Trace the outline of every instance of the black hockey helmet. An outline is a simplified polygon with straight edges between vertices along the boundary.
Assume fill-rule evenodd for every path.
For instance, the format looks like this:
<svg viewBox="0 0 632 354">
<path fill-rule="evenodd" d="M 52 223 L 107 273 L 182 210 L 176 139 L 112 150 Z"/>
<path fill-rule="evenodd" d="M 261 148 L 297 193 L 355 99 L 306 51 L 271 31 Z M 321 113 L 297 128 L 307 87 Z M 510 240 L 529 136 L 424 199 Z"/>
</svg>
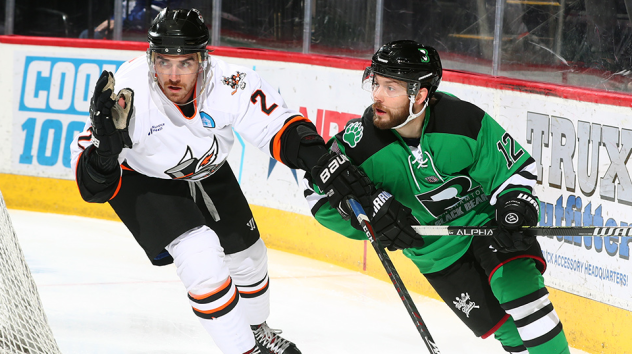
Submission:
<svg viewBox="0 0 632 354">
<path fill-rule="evenodd" d="M 412 96 L 417 94 L 420 88 L 426 87 L 429 91 L 428 98 L 438 89 L 442 75 L 442 66 L 438 52 L 432 47 L 423 45 L 411 40 L 396 40 L 383 45 L 373 56 L 371 66 L 366 68 L 363 77 L 363 87 L 369 90 L 373 83 L 373 74 L 407 82 L 407 95 Z"/>
<path fill-rule="evenodd" d="M 209 38 L 209 32 L 199 11 L 195 9 L 176 9 L 172 10 L 167 7 L 162 10 L 155 18 L 152 22 L 148 34 L 148 39 L 150 46 L 147 53 L 151 52 L 169 55 L 179 55 L 200 52 L 206 56 L 208 52 L 206 48 Z"/>
</svg>

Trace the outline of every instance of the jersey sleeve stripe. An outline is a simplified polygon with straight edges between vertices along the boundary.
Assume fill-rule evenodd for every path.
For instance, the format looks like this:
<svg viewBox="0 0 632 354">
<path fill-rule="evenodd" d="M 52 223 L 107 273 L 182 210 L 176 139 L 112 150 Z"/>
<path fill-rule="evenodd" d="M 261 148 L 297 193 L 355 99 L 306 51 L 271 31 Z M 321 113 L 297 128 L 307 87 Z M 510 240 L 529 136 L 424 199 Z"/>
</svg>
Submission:
<svg viewBox="0 0 632 354">
<path fill-rule="evenodd" d="M 80 149 L 84 150 L 91 144 L 92 134 L 92 128 L 89 128 L 88 130 L 80 134 L 77 138 L 77 144 Z"/>
<path fill-rule="evenodd" d="M 109 200 L 112 200 L 118 193 L 121 187 L 122 183 L 122 176 L 119 176 L 119 181 L 116 189 L 113 195 L 111 196 Z"/>
<path fill-rule="evenodd" d="M 77 158 L 77 162 L 75 166 L 75 172 L 74 170 L 75 176 L 75 181 L 80 192 L 81 194 L 81 187 L 79 183 L 78 172 L 81 159 L 83 154 L 85 150 L 84 150 L 80 152 L 78 157 Z"/>
<path fill-rule="evenodd" d="M 533 191 L 533 187 L 535 186 L 537 180 L 536 173 L 536 166 L 535 162 L 533 158 L 529 158 L 523 166 L 501 185 L 491 192 L 490 205 L 495 205 L 497 198 L 502 191 L 506 190 L 510 186 L 516 187 L 517 186 Z"/>
<path fill-rule="evenodd" d="M 281 143 L 283 132 L 293 123 L 301 121 L 311 122 L 310 120 L 302 116 L 298 115 L 294 116 L 286 122 L 276 134 L 273 141 L 273 149 L 272 154 L 274 158 L 278 161 L 282 162 L 281 157 Z"/>
</svg>

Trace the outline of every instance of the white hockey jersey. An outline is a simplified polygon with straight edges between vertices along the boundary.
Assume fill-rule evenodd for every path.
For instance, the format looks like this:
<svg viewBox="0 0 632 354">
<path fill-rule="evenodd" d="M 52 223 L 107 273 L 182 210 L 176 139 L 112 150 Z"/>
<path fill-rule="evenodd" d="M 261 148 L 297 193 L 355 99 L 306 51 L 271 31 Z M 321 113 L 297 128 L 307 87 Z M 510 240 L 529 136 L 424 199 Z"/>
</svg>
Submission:
<svg viewBox="0 0 632 354">
<path fill-rule="evenodd" d="M 305 120 L 297 111 L 289 109 L 278 92 L 259 77 L 257 73 L 244 67 L 228 64 L 213 57 L 209 58 L 211 74 L 205 89 L 200 93 L 201 73 L 196 88 L 196 112 L 192 118 L 186 118 L 179 108 L 167 98 L 151 77 L 145 57 L 139 57 L 122 65 L 115 75 L 115 92 L 127 87 L 134 91 L 134 114 L 130 121 L 129 131 L 133 144 L 131 149 L 124 148 L 119 157 L 119 163 L 124 162 L 134 170 L 147 176 L 165 179 L 184 179 L 192 181 L 204 179 L 214 173 L 225 161 L 234 142 L 233 128 L 247 141 L 272 157 L 271 142 L 287 120 L 294 116 L 301 120 Z M 91 134 L 89 118 L 85 129 L 72 143 L 72 168 L 76 171 L 79 155 L 92 144 L 85 138 Z"/>
</svg>

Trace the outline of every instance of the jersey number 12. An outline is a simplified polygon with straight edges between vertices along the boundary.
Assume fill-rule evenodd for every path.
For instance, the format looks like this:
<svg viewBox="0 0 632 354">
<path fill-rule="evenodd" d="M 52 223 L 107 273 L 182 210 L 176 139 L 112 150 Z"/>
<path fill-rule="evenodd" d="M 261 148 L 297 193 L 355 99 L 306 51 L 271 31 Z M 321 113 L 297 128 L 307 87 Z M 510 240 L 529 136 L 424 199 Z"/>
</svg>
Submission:
<svg viewBox="0 0 632 354">
<path fill-rule="evenodd" d="M 524 152 L 521 148 L 516 152 L 515 140 L 508 134 L 510 133 L 505 132 L 501 140 L 497 142 L 497 146 L 498 150 L 502 153 L 505 158 L 507 164 L 507 168 L 510 169 L 516 161 L 517 162 L 524 153 Z M 507 146 L 507 149 L 504 147 Z"/>
</svg>

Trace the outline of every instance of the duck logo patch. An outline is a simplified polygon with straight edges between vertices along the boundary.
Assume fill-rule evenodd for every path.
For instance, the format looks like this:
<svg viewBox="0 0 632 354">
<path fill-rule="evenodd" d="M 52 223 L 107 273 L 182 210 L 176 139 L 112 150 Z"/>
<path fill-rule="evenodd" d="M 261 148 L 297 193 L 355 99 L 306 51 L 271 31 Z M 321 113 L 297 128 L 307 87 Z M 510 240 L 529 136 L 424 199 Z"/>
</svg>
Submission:
<svg viewBox="0 0 632 354">
<path fill-rule="evenodd" d="M 236 93 L 238 89 L 245 89 L 246 85 L 246 83 L 244 79 L 246 75 L 246 73 L 242 73 L 238 71 L 233 75 L 231 76 L 224 76 L 222 79 L 222 83 L 224 84 L 235 90 L 230 94 L 233 95 Z"/>
</svg>

